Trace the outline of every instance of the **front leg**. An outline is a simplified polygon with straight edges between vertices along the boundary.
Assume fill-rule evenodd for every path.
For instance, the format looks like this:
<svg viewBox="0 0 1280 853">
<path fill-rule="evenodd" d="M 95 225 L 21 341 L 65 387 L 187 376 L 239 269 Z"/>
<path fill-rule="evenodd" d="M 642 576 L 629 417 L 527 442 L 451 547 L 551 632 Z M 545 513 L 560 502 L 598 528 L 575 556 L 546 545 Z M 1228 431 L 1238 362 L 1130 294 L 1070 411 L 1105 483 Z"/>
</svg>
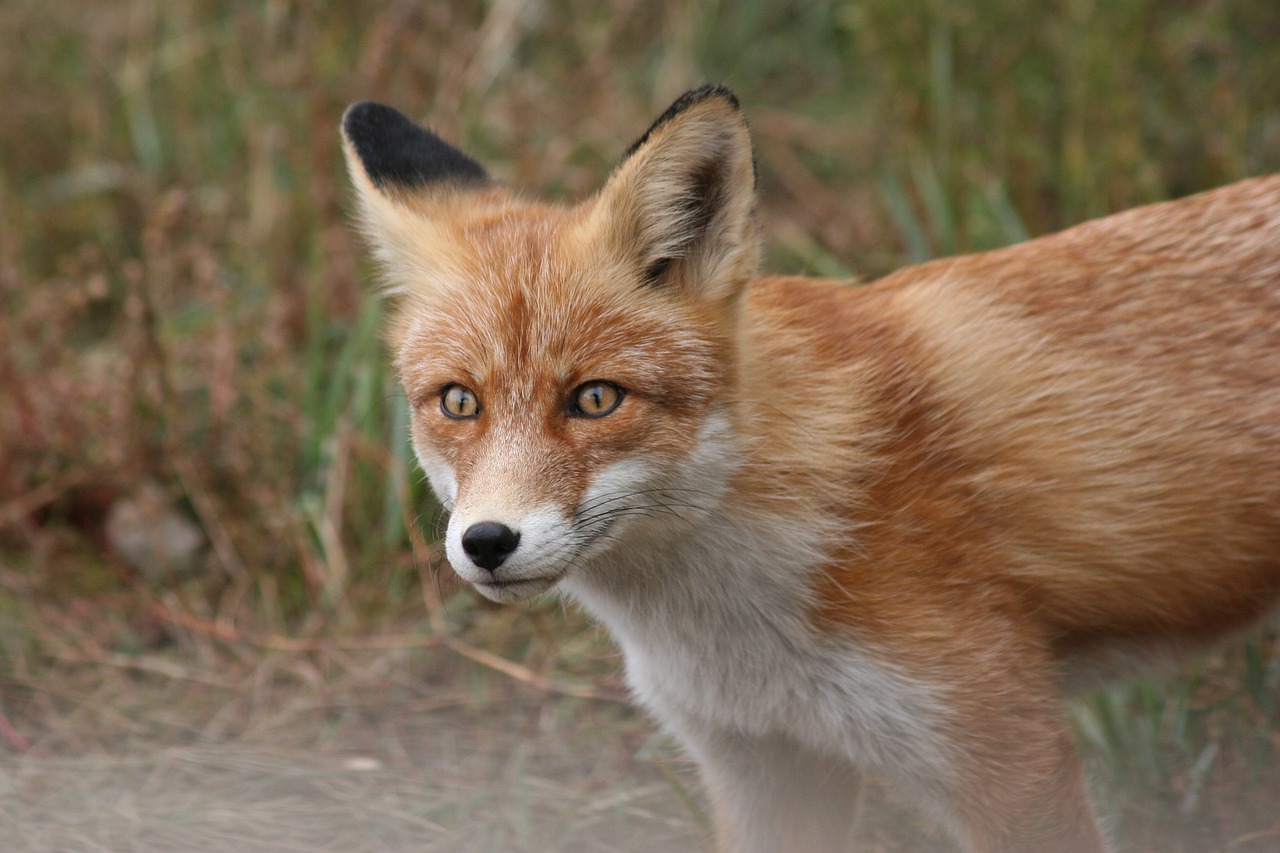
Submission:
<svg viewBox="0 0 1280 853">
<path fill-rule="evenodd" d="M 862 778 L 853 766 L 835 757 L 818 755 L 781 736 L 751 737 L 719 733 L 706 736 L 684 737 L 688 747 L 694 753 L 711 796 L 720 853 L 846 853 L 854 848 Z"/>
<path fill-rule="evenodd" d="M 942 823 L 968 853 L 1102 853 L 1107 849 L 1091 809 L 1054 662 L 1032 632 L 998 613 L 980 615 L 977 607 L 964 610 L 970 622 L 952 624 L 948 631 L 935 628 L 932 635 L 942 641 L 933 649 L 900 652 L 896 659 L 934 685 L 936 707 L 930 724 L 940 759 L 929 763 L 884 765 L 885 774 Z"/>
</svg>

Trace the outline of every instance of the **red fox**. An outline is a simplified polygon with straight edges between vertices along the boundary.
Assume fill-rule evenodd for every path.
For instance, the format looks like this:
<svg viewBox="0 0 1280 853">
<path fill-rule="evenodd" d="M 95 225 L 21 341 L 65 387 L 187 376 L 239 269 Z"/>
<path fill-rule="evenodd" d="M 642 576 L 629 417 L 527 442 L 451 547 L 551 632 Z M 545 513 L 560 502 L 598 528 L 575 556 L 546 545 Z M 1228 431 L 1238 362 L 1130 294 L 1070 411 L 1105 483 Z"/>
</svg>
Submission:
<svg viewBox="0 0 1280 853">
<path fill-rule="evenodd" d="M 852 849 L 860 779 L 870 771 L 889 781 L 967 850 L 1082 853 L 1106 848 L 1091 809 L 1063 703 L 1075 692 L 1196 651 L 1258 623 L 1280 600 L 1280 176 L 1248 180 L 1201 195 L 1121 213 L 1007 249 L 912 266 L 866 287 L 800 277 L 758 277 L 755 169 L 748 127 L 730 90 L 708 85 L 679 98 L 625 154 L 601 191 L 574 207 L 528 202 L 491 178 L 481 165 L 393 109 L 366 101 L 343 118 L 344 144 L 365 228 L 395 308 L 388 338 L 412 413 L 412 440 L 422 467 L 450 515 L 444 548 L 455 571 L 490 600 L 515 603 L 557 586 L 605 624 L 622 648 L 632 692 L 695 759 L 712 801 L 719 847 L 726 851 L 818 853 Z"/>
</svg>

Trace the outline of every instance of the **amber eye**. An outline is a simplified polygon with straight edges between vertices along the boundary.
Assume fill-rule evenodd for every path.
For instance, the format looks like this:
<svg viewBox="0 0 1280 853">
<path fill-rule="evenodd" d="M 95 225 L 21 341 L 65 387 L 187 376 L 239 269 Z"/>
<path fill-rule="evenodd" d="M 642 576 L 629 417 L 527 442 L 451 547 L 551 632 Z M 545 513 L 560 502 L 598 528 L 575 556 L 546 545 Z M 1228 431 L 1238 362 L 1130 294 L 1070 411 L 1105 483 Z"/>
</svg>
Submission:
<svg viewBox="0 0 1280 853">
<path fill-rule="evenodd" d="M 441 394 L 441 410 L 446 416 L 456 419 L 470 419 L 478 416 L 480 409 L 478 399 L 473 392 L 462 386 L 455 384 L 450 384 L 444 388 Z"/>
<path fill-rule="evenodd" d="M 624 395 L 623 389 L 610 382 L 595 380 L 583 384 L 575 390 L 569 408 L 569 414 L 594 418 L 608 415 L 618 407 Z"/>
</svg>

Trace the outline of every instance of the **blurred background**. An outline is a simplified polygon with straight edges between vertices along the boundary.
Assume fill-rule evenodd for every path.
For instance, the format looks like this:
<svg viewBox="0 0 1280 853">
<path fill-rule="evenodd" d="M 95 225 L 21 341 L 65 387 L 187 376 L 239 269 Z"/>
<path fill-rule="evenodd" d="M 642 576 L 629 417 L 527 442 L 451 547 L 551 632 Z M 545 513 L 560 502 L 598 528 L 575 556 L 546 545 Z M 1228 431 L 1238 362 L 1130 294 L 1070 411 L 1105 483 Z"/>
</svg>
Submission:
<svg viewBox="0 0 1280 853">
<path fill-rule="evenodd" d="M 492 608 L 461 587 L 435 550 L 439 516 L 405 443 L 406 409 L 382 353 L 370 270 L 349 227 L 351 205 L 336 132 L 345 105 L 367 97 L 388 102 L 430 125 L 519 189 L 567 201 L 597 188 L 619 154 L 675 96 L 701 82 L 726 82 L 740 94 L 756 141 L 769 269 L 870 279 L 912 260 L 1004 245 L 1110 212 L 1280 170 L 1280 5 L 1256 0 L 784 0 L 725 2 L 181 0 L 4 0 L 0 5 L 0 620 L 0 832 L 5 850 L 679 850 L 705 845 L 706 821 L 687 764 L 627 703 L 609 639 L 551 595 L 528 607 Z M 1280 850 L 1280 646 L 1274 629 L 1235 645 L 1183 678 L 1127 686 L 1081 702 L 1074 712 L 1101 809 L 1127 851 Z M 869 805 L 868 850 L 947 849 L 884 793 Z"/>
</svg>

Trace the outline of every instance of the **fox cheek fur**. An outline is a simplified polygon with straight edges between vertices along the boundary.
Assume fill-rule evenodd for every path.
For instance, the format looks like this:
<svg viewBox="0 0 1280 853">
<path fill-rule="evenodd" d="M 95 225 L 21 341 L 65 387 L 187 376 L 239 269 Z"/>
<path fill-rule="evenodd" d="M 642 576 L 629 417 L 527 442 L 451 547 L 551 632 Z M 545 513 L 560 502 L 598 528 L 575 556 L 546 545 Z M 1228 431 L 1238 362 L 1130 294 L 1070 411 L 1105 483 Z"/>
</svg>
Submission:
<svg viewBox="0 0 1280 853">
<path fill-rule="evenodd" d="M 864 772 L 882 774 L 969 851 L 1086 853 L 1106 849 L 1090 807 L 1064 706 L 1072 692 L 1213 646 L 1273 612 L 1280 585 L 1280 177 L 1254 179 L 1198 196 L 1123 213 L 1007 249 L 911 267 L 867 287 L 796 277 L 758 278 L 753 156 L 746 124 L 731 92 L 713 85 L 680 97 L 628 151 L 600 192 L 572 208 L 524 202 L 468 157 L 388 106 L 355 104 L 343 119 L 344 144 L 365 230 L 393 305 L 389 339 L 413 415 L 413 440 L 424 471 L 452 515 L 445 548 L 456 571 L 494 601 L 519 601 L 558 585 L 604 623 L 622 647 L 632 691 L 696 759 L 713 805 L 719 848 L 736 853 L 844 851 L 857 844 L 856 804 Z"/>
</svg>

